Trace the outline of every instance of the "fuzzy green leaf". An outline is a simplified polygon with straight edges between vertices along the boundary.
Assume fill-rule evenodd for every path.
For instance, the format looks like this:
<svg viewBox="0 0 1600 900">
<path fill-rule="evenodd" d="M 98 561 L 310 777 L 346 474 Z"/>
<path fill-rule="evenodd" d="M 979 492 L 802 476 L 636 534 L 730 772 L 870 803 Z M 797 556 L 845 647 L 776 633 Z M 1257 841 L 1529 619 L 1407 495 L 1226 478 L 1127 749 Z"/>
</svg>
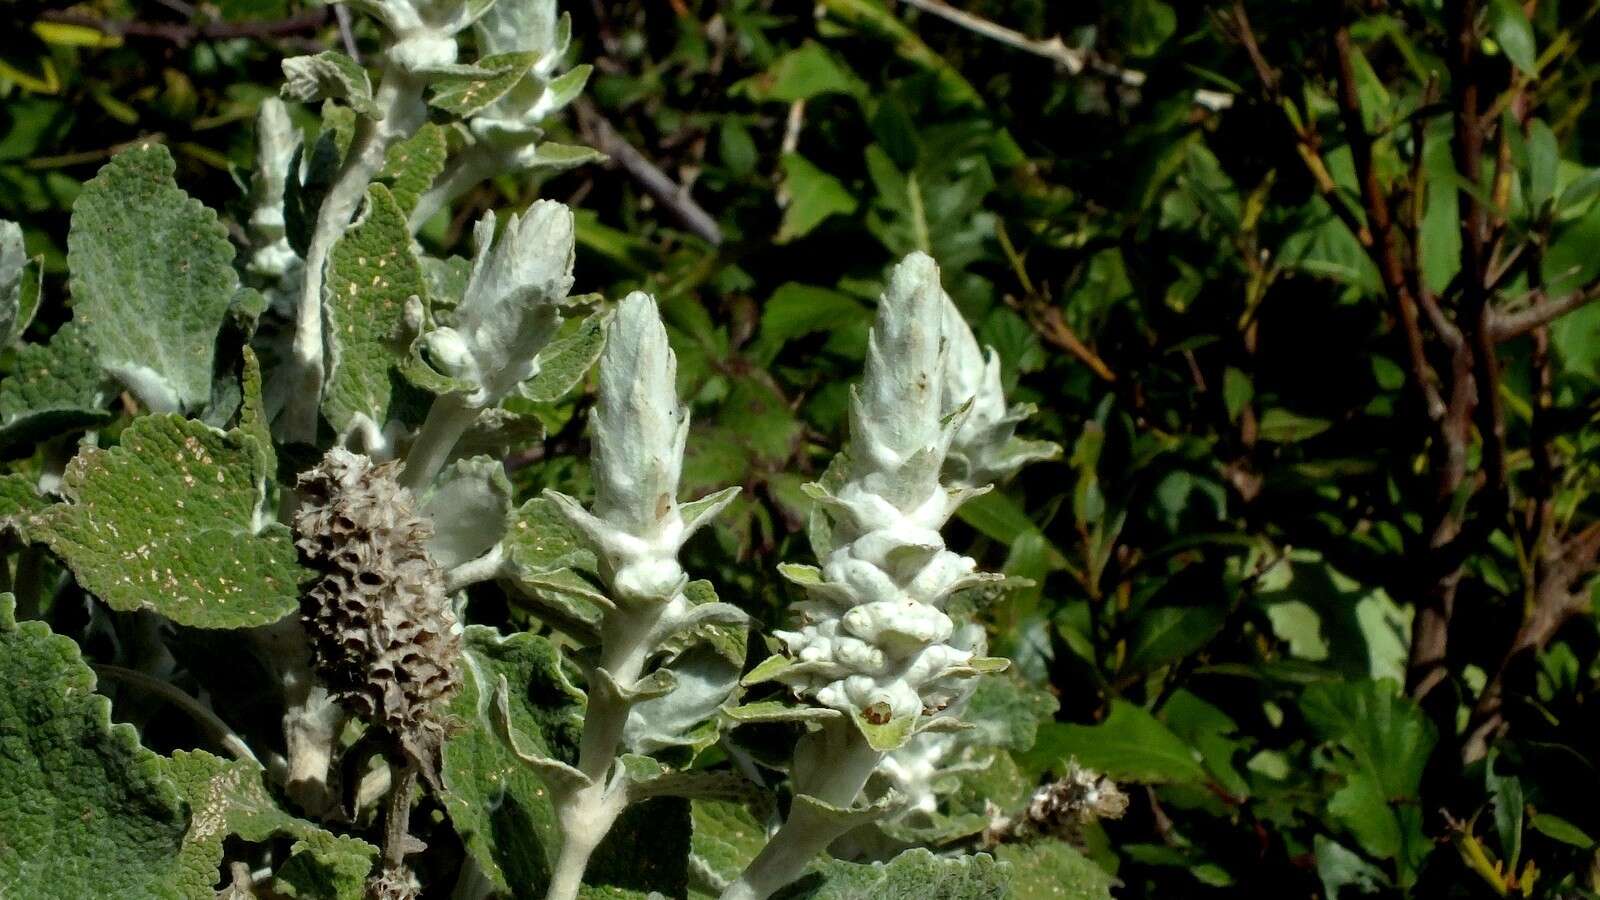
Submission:
<svg viewBox="0 0 1600 900">
<path fill-rule="evenodd" d="M 834 861 L 816 867 L 813 872 L 774 895 L 783 900 L 998 900 L 1008 896 L 1006 870 L 987 854 L 950 858 L 939 858 L 925 848 L 903 851 L 888 863 L 863 864 Z"/>
<path fill-rule="evenodd" d="M 365 69 L 347 55 L 336 51 L 327 51 L 313 55 L 294 57 L 283 60 L 281 65 L 285 78 L 281 91 L 283 98 L 305 103 L 327 100 L 343 100 L 358 113 L 369 118 L 378 118 L 381 113 L 373 99 L 370 79 Z"/>
<path fill-rule="evenodd" d="M 537 52 L 513 52 L 484 57 L 476 66 L 486 74 L 474 74 L 442 79 L 429 101 L 431 105 L 463 118 L 475 115 L 494 103 L 514 88 L 539 58 Z"/>
<path fill-rule="evenodd" d="M 0 698 L 0 883 L 9 897 L 61 897 L 191 898 L 210 895 L 213 877 L 180 862 L 188 826 L 180 793 L 164 770 L 164 759 L 142 746 L 132 726 L 111 724 L 109 699 L 95 693 L 95 678 L 71 639 L 53 634 L 43 622 L 15 622 L 12 596 L 0 595 Z"/>
<path fill-rule="evenodd" d="M 338 432 L 345 434 L 358 427 L 382 428 L 387 422 L 396 387 L 400 383 L 399 368 L 409 353 L 410 340 L 404 311 L 409 297 L 426 297 L 426 285 L 418 259 L 412 251 L 406 216 L 388 188 L 375 184 L 368 191 L 366 217 L 339 240 L 330 253 L 326 306 L 329 332 L 335 351 L 323 401 L 323 413 Z"/>
<path fill-rule="evenodd" d="M 762 849 L 767 839 L 766 831 L 743 804 L 722 800 L 694 800 L 691 805 L 693 828 L 690 863 L 691 878 L 695 888 L 714 897 L 727 887 Z"/>
<path fill-rule="evenodd" d="M 0 382 L 0 447 L 39 442 L 72 431 L 98 427 L 110 421 L 113 415 L 104 407 L 106 380 L 98 365 L 83 328 L 77 322 L 68 322 L 59 329 L 47 344 L 23 344 L 18 348 L 16 370 Z"/>
<path fill-rule="evenodd" d="M 462 689 L 452 701 L 448 712 L 465 727 L 447 741 L 442 756 L 446 811 L 472 857 L 497 887 L 519 897 L 541 897 L 559 846 L 559 832 L 548 788 L 532 768 L 525 766 L 501 738 L 495 725 L 494 689 L 501 676 L 512 686 L 509 705 L 512 725 L 524 750 L 560 759 L 573 760 L 582 719 L 583 697 L 563 677 L 557 652 L 546 638 L 523 632 L 504 639 L 492 628 L 471 625 L 465 632 Z"/>
<path fill-rule="evenodd" d="M 68 258 L 75 318 L 83 326 L 103 368 L 128 386 L 145 405 L 156 411 L 193 410 L 210 399 L 216 338 L 238 287 L 233 247 L 216 214 L 183 192 L 172 179 L 176 164 L 163 145 L 138 145 L 115 156 L 83 189 L 75 202 L 68 240 Z"/>
<path fill-rule="evenodd" d="M 186 867 L 215 882 L 218 865 L 223 857 L 224 839 L 232 835 L 251 842 L 262 842 L 280 834 L 321 843 L 335 842 L 334 836 L 309 822 L 293 816 L 280 807 L 269 792 L 264 781 L 265 771 L 257 764 L 244 760 L 226 760 L 205 752 L 177 751 L 164 767 L 190 808 L 190 823 L 181 855 Z M 343 850 L 361 859 L 360 877 L 365 876 L 377 854 L 377 848 L 356 839 L 342 839 L 350 842 Z"/>
<path fill-rule="evenodd" d="M 422 193 L 428 190 L 445 167 L 448 150 L 445 128 L 433 123 L 425 123 L 413 136 L 392 145 L 386 154 L 384 166 L 376 177 L 388 185 L 398 206 L 409 216 Z"/>
<path fill-rule="evenodd" d="M 8 346 L 20 337 L 32 320 L 37 310 L 41 296 L 42 260 L 38 258 L 30 260 L 26 255 L 21 228 L 14 222 L 0 220 L 0 349 Z"/>
<path fill-rule="evenodd" d="M 82 585 L 117 610 L 151 609 L 181 624 L 205 628 L 236 628 L 274 622 L 297 608 L 300 570 L 287 528 L 260 514 L 267 469 L 252 440 L 237 431 L 223 432 L 178 416 L 146 416 L 135 421 L 112 449 L 86 448 L 68 465 L 61 487 L 66 500 L 36 516 L 33 525 L 39 537 L 65 560 Z"/>
<path fill-rule="evenodd" d="M 538 355 L 539 370 L 534 376 L 523 383 L 518 390 L 524 397 L 535 402 L 554 402 L 569 392 L 580 383 L 603 351 L 605 339 L 604 327 L 609 317 L 606 312 L 596 312 L 575 325 L 563 329 L 562 335 L 552 340 Z"/>
<path fill-rule="evenodd" d="M 313 900 L 363 900 L 366 896 L 366 881 L 373 864 L 374 848 L 362 840 L 318 830 L 295 842 L 285 863 L 274 874 L 273 891 L 285 897 Z"/>
<path fill-rule="evenodd" d="M 1110 888 L 1117 880 L 1070 845 L 1060 841 L 1047 840 L 1024 844 L 1002 845 L 996 852 L 1000 861 L 1010 864 L 1010 896 L 1030 900 L 1111 900 Z"/>
</svg>

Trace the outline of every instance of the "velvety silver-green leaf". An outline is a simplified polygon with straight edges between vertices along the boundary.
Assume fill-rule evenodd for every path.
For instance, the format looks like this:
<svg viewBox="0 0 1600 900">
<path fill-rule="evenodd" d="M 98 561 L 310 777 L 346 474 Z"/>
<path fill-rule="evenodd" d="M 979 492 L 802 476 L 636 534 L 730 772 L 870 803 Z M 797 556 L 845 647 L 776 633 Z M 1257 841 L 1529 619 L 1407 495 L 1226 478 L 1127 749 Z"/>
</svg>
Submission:
<svg viewBox="0 0 1600 900">
<path fill-rule="evenodd" d="M 35 533 L 66 561 L 81 585 L 117 610 L 151 609 L 183 625 L 206 628 L 236 628 L 274 622 L 297 608 L 300 570 L 288 530 L 261 512 L 267 470 L 253 440 L 237 431 L 222 432 L 196 421 L 168 415 L 140 417 L 122 433 L 120 444 L 109 449 L 85 448 L 68 464 L 61 487 L 65 500 L 33 518 Z"/>
<path fill-rule="evenodd" d="M 520 392 L 525 398 L 537 402 L 553 402 L 564 396 L 580 383 L 603 351 L 605 343 L 605 326 L 608 316 L 605 312 L 597 312 L 578 322 L 572 322 L 563 328 L 563 333 L 551 341 L 539 354 L 539 371 L 520 386 Z"/>
<path fill-rule="evenodd" d="M 865 864 L 831 861 L 815 867 L 811 873 L 774 895 L 783 900 L 999 900 L 1008 896 L 1006 869 L 987 853 L 950 858 L 936 856 L 925 848 L 904 851 L 886 863 Z"/>
<path fill-rule="evenodd" d="M 281 91 L 283 98 L 305 103 L 327 100 L 343 100 L 358 113 L 369 118 L 378 118 L 381 113 L 373 99 L 370 79 L 365 69 L 348 56 L 336 51 L 327 51 L 313 55 L 294 57 L 283 60 L 281 65 L 285 78 Z"/>
<path fill-rule="evenodd" d="M 323 414 L 341 435 L 361 426 L 381 429 L 388 420 L 400 367 L 411 349 L 404 308 L 409 298 L 427 296 L 421 266 L 413 252 L 405 215 L 388 188 L 375 183 L 368 190 L 365 219 L 345 233 L 330 253 L 326 307 L 330 342 L 335 349 L 322 405 Z"/>
<path fill-rule="evenodd" d="M 365 900 L 367 876 L 373 865 L 374 847 L 359 839 L 318 830 L 295 842 L 290 849 L 290 856 L 274 874 L 272 888 L 279 896 L 308 900 Z"/>
<path fill-rule="evenodd" d="M 235 836 L 250 842 L 262 842 L 280 834 L 306 840 L 331 841 L 335 837 L 312 823 L 291 815 L 278 804 L 265 785 L 265 771 L 253 761 L 224 759 L 205 752 L 179 750 L 165 764 L 165 771 L 177 786 L 190 811 L 189 827 L 181 854 L 186 867 L 215 883 L 226 837 Z M 358 840 L 349 839 L 352 846 L 345 848 L 364 860 L 363 877 L 377 854 L 377 848 Z"/>
<path fill-rule="evenodd" d="M 388 185 L 398 206 L 409 216 L 422 193 L 428 190 L 444 169 L 448 153 L 446 130 L 441 126 L 430 122 L 425 124 L 411 137 L 393 144 L 387 152 L 384 165 L 377 178 Z"/>
<path fill-rule="evenodd" d="M 14 530 L 24 541 L 28 541 L 28 526 L 34 514 L 43 510 L 49 506 L 50 500 L 38 492 L 35 478 L 19 473 L 0 474 L 0 533 Z"/>
<path fill-rule="evenodd" d="M 508 93 L 526 74 L 539 57 L 537 52 L 513 52 L 484 57 L 476 66 L 488 74 L 443 79 L 429 100 L 431 105 L 462 118 L 476 115 Z"/>
<path fill-rule="evenodd" d="M 21 444 L 36 443 L 74 431 L 98 427 L 113 419 L 112 413 L 103 407 L 107 397 L 107 379 L 101 371 L 83 328 L 76 322 L 68 322 L 55 333 L 47 344 L 23 344 L 18 348 L 15 372 L 0 381 L 0 448 Z"/>
<path fill-rule="evenodd" d="M 690 869 L 691 884 L 696 889 L 713 896 L 721 893 L 758 854 L 767 841 L 767 832 L 744 804 L 723 800 L 694 800 L 691 804 L 693 831 L 691 842 Z"/>
<path fill-rule="evenodd" d="M 95 678 L 71 639 L 53 634 L 43 622 L 15 622 L 13 599 L 0 594 L 0 698 L 0 884 L 8 897 L 105 897 L 184 900 L 209 895 L 215 878 L 180 860 L 189 826 L 180 792 L 164 770 L 164 759 L 142 746 L 132 726 L 111 724 L 109 699 L 95 693 Z"/>
<path fill-rule="evenodd" d="M 20 337 L 35 316 L 41 296 L 42 260 L 27 258 L 21 228 L 14 222 L 0 220 L 0 348 L 8 346 Z"/>
<path fill-rule="evenodd" d="M 429 554 L 440 566 L 449 569 L 480 556 L 495 546 L 508 531 L 513 489 L 499 460 L 484 456 L 454 461 L 442 471 L 423 499 L 423 509 L 434 524 L 434 538 L 428 543 Z"/>
<path fill-rule="evenodd" d="M 233 246 L 216 214 L 185 194 L 172 179 L 176 164 L 164 146 L 151 144 L 133 147 L 115 156 L 83 189 L 75 201 L 68 239 L 68 259 L 75 319 L 85 330 L 102 368 L 123 382 L 148 407 L 157 411 L 195 410 L 210 398 L 216 338 L 238 287 Z"/>
<path fill-rule="evenodd" d="M 501 676 L 512 686 L 509 704 L 511 723 L 524 750 L 543 756 L 572 761 L 581 729 L 583 697 L 563 676 L 557 651 L 544 637 L 524 632 L 503 639 L 492 627 L 468 626 L 464 636 L 462 689 L 450 703 L 449 714 L 464 726 L 447 740 L 441 757 L 446 809 L 467 850 L 497 888 L 519 897 L 541 897 L 559 846 L 559 832 L 547 785 L 503 741 L 495 724 L 494 691 Z"/>
<path fill-rule="evenodd" d="M 592 629 L 598 627 L 602 609 L 611 602 L 581 573 L 592 573 L 598 563 L 587 543 L 550 499 L 540 498 L 531 499 L 518 509 L 505 539 L 506 553 L 517 569 L 519 586 L 524 594 L 536 601 L 554 617 Z"/>
<path fill-rule="evenodd" d="M 1069 844 L 1054 840 L 1042 840 L 1030 843 L 1001 845 L 995 852 L 1001 861 L 1009 864 L 1010 897 L 1029 900 L 1111 900 L 1110 887 L 1116 883 L 1115 879 Z"/>
</svg>

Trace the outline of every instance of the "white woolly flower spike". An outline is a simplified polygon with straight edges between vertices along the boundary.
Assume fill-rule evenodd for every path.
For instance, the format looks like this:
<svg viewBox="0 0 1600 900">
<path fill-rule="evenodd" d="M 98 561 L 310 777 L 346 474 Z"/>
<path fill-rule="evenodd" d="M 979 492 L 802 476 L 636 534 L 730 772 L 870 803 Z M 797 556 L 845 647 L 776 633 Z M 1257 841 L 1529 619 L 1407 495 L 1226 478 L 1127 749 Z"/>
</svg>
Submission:
<svg viewBox="0 0 1600 900">
<path fill-rule="evenodd" d="M 973 489 L 1004 482 L 1029 463 L 1059 456 L 1062 448 L 1051 442 L 1016 438 L 1015 427 L 1036 412 L 1031 404 L 1008 405 L 1003 391 L 999 355 L 990 347 L 985 355 L 972 331 L 947 293 L 943 296 L 947 331 L 952 346 L 944 370 L 944 413 L 953 414 L 962 404 L 970 402 L 970 409 L 952 443 L 946 469 L 947 478 L 953 483 Z"/>
<path fill-rule="evenodd" d="M 573 498 L 554 492 L 546 492 L 595 546 L 601 562 L 601 575 L 622 599 L 668 602 L 681 593 L 686 577 L 675 556 L 693 533 L 732 500 L 738 489 L 730 488 L 693 503 L 679 505 L 677 494 L 690 415 L 676 396 L 676 361 L 652 297 L 636 291 L 622 301 L 608 329 L 607 343 L 600 359 L 599 398 L 590 419 L 596 500 L 590 512 Z"/>
<path fill-rule="evenodd" d="M 588 704 L 573 785 L 555 792 L 557 814 L 563 826 L 563 844 L 550 881 L 548 898 L 563 900 L 576 896 L 587 860 L 631 798 L 626 767 L 617 765 L 618 751 L 646 752 L 684 741 L 662 729 L 675 723 L 688 727 L 714 715 L 736 686 L 736 670 L 721 679 L 666 664 L 646 674 L 651 665 L 671 655 L 670 641 L 700 621 L 743 622 L 743 613 L 730 605 L 712 602 L 695 605 L 685 596 L 687 577 L 676 554 L 693 532 L 735 497 L 736 487 L 681 506 L 677 496 L 690 415 L 676 394 L 676 360 L 653 298 L 634 292 L 622 301 L 607 329 L 607 340 L 599 362 L 598 402 L 590 415 L 592 471 L 597 495 L 590 510 L 563 493 L 544 492 L 590 542 L 608 600 L 592 662 L 586 665 Z"/>
<path fill-rule="evenodd" d="M 864 381 L 852 397 L 850 450 L 842 465 L 843 481 L 830 491 L 829 477 L 807 488 L 831 522 L 830 546 L 816 547 L 822 567 L 786 566 L 783 573 L 807 589 L 810 598 L 796 606 L 806 618 L 800 630 L 776 632 L 787 653 L 765 677 L 777 678 L 800 694 L 852 717 L 876 750 L 889 750 L 909 739 L 919 717 L 939 711 L 958 697 L 960 680 L 1002 665 L 950 644 L 955 625 L 941 607 L 955 591 L 991 577 L 976 572 L 975 561 L 948 551 L 939 531 L 958 506 L 976 491 L 942 486 L 940 476 L 949 447 L 967 412 L 964 403 L 948 416 L 944 376 L 949 348 L 943 293 L 934 261 L 917 252 L 896 267 L 881 301 L 869 344 Z"/>
<path fill-rule="evenodd" d="M 977 490 L 1008 479 L 1029 462 L 1056 457 L 1061 452 L 1058 444 L 1016 438 L 1015 427 L 1034 412 L 1032 405 L 1008 407 L 1001 381 L 999 357 L 991 348 L 985 356 L 972 331 L 947 293 L 942 296 L 950 348 L 943 372 L 944 390 L 943 411 L 952 416 L 965 405 L 967 412 L 953 440 L 943 473 L 948 483 Z M 932 731 L 914 735 L 906 745 L 887 754 L 876 771 L 877 779 L 906 800 L 890 818 L 890 822 L 904 822 L 936 812 L 942 787 L 947 789 L 952 780 L 948 776 L 971 768 L 976 764 L 957 735 Z M 951 640 L 955 645 L 981 653 L 987 642 L 981 628 L 970 623 L 957 630 L 969 632 Z M 956 718 L 962 715 L 974 683 L 968 681 L 942 716 Z"/>
<path fill-rule="evenodd" d="M 474 229 L 476 255 L 462 303 L 455 312 L 454 325 L 435 329 L 425 337 L 430 357 L 444 373 L 472 385 L 466 399 L 469 406 L 481 409 L 495 405 L 514 387 L 537 372 L 536 354 L 553 338 L 561 322 L 559 308 L 573 285 L 574 221 L 570 209 L 555 201 L 538 201 L 521 218 L 513 214 L 499 238 L 495 239 L 495 215 L 487 212 Z"/>
</svg>

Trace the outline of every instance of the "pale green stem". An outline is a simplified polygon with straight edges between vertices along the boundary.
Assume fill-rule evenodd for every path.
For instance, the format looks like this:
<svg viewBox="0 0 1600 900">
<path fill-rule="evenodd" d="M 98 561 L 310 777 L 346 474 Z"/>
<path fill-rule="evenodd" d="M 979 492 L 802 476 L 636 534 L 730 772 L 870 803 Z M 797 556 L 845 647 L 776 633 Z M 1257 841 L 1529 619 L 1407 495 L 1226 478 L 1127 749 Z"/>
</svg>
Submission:
<svg viewBox="0 0 1600 900">
<path fill-rule="evenodd" d="M 610 777 L 633 702 L 591 689 L 579 751 L 578 769 L 591 781 L 590 785 L 559 799 L 557 812 L 562 828 L 563 841 L 545 900 L 572 900 L 577 897 L 589 859 L 627 804 L 627 787 L 622 779 Z M 603 627 L 600 667 L 610 673 L 617 684 L 627 689 L 637 682 L 655 644 L 657 624 L 670 603 L 658 603 L 635 609 L 620 609 L 609 613 Z"/>
<path fill-rule="evenodd" d="M 307 249 L 288 376 L 292 387 L 279 423 L 284 440 L 314 443 L 318 413 L 325 374 L 325 331 L 323 321 L 323 295 L 325 268 L 331 249 L 345 232 L 373 177 L 381 170 L 390 145 L 413 134 L 427 120 L 422 81 L 393 66 L 386 67 L 374 99 L 382 118 L 359 117 L 349 150 L 319 210 Z"/>
<path fill-rule="evenodd" d="M 856 823 L 841 824 L 839 820 L 816 807 L 796 803 L 788 818 L 736 880 L 720 896 L 720 900 L 763 900 L 798 878 L 813 859 Z M 820 731 L 806 736 L 801 742 L 816 742 L 822 749 L 805 772 L 796 771 L 796 790 L 840 809 L 851 807 L 882 758 L 883 752 L 872 749 L 860 731 L 850 722 L 831 722 Z M 813 755 L 797 751 L 796 763 Z"/>
<path fill-rule="evenodd" d="M 447 462 L 458 441 L 477 419 L 480 409 L 469 404 L 464 395 L 451 393 L 441 395 L 435 399 L 421 429 L 406 455 L 405 467 L 399 478 L 400 484 L 419 496 L 431 483 Z"/>
</svg>

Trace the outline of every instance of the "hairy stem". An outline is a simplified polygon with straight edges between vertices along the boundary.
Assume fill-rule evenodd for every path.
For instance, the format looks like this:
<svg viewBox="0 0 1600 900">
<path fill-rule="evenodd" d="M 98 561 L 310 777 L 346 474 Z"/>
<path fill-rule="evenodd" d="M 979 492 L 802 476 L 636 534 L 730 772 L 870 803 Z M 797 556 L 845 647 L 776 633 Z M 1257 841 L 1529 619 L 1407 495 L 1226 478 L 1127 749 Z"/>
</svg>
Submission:
<svg viewBox="0 0 1600 900">
<path fill-rule="evenodd" d="M 844 823 L 818 806 L 796 803 L 786 821 L 735 881 L 721 895 L 721 900 L 763 900 L 799 877 L 808 863 L 857 822 Z M 796 752 L 795 791 L 841 809 L 850 807 L 885 754 L 871 748 L 863 734 L 851 723 L 836 721 L 803 738 Z M 809 763 L 801 770 L 802 761 Z"/>
<path fill-rule="evenodd" d="M 435 399 L 423 424 L 406 457 L 405 467 L 399 479 L 401 484 L 419 496 L 431 483 L 446 463 L 460 438 L 476 420 L 480 410 L 470 405 L 460 394 L 444 394 Z"/>
<path fill-rule="evenodd" d="M 288 766 L 285 781 L 286 792 L 301 808 L 314 817 L 326 814 L 337 805 L 328 781 L 335 742 L 345 714 L 312 673 L 309 642 L 298 616 L 289 616 L 274 624 L 253 630 L 250 635 L 259 647 L 259 655 L 277 676 L 284 705 L 283 725 Z"/>
<path fill-rule="evenodd" d="M 402 884 L 410 879 L 404 861 L 406 856 L 420 848 L 419 843 L 410 836 L 409 827 L 412 794 L 418 781 L 418 767 L 413 761 L 408 760 L 398 765 L 400 769 L 392 784 L 384 822 L 383 861 L 381 879 L 392 884 Z M 382 891 L 370 890 L 370 894 L 375 897 L 386 896 Z"/>
<path fill-rule="evenodd" d="M 622 779 L 609 778 L 633 702 L 605 691 L 591 690 L 580 743 L 578 768 L 592 782 L 559 801 L 557 813 L 562 826 L 563 842 L 545 900 L 571 900 L 577 896 L 590 856 L 627 805 L 626 786 Z M 650 604 L 638 609 L 619 609 L 609 614 L 603 630 L 600 667 L 610 673 L 617 684 L 628 688 L 640 678 L 655 642 L 656 626 L 669 604 Z"/>
<path fill-rule="evenodd" d="M 326 372 L 322 300 L 324 271 L 331 249 L 348 227 L 373 178 L 383 166 L 388 148 L 395 142 L 411 135 L 426 119 L 426 107 L 423 101 L 423 82 L 392 66 L 386 67 L 375 100 L 382 118 L 375 120 L 360 116 L 352 143 L 333 184 L 320 207 L 314 229 L 308 243 L 289 366 L 292 389 L 279 422 L 284 440 L 314 443 L 321 392 Z"/>
</svg>

